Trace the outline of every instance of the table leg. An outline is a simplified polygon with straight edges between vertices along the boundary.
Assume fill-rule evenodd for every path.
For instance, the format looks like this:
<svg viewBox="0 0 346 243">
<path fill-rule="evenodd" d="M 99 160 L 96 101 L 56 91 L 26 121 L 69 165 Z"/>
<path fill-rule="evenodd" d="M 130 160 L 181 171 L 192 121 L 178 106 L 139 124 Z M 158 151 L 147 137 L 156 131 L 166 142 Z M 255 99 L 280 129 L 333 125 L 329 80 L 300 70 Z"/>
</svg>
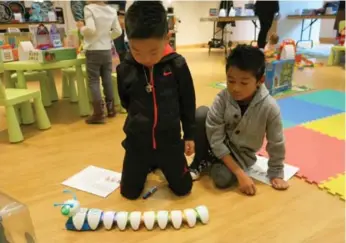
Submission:
<svg viewBox="0 0 346 243">
<path fill-rule="evenodd" d="M 27 102 L 23 102 L 20 106 L 20 112 L 22 120 L 22 124 L 31 124 L 35 122 L 34 116 L 31 104 L 28 100 Z M 27 88 L 24 74 L 24 71 L 17 71 L 17 88 L 21 89 L 25 89 Z"/>
<path fill-rule="evenodd" d="M 312 26 L 314 22 L 313 23 L 313 19 L 310 20 L 309 31 L 309 38 L 311 45 L 311 49 L 313 46 L 313 41 L 311 39 Z"/>
<path fill-rule="evenodd" d="M 58 101 L 58 95 L 55 82 L 53 70 L 47 70 L 46 72 L 48 77 L 48 81 L 47 86 L 50 95 L 51 101 Z"/>
<path fill-rule="evenodd" d="M 91 112 L 89 100 L 87 96 L 86 88 L 84 80 L 84 78 L 81 65 L 77 65 L 75 66 L 76 70 L 76 78 L 78 89 L 78 94 L 79 98 L 78 100 L 80 115 L 83 116 L 87 116 L 91 114 Z"/>
</svg>

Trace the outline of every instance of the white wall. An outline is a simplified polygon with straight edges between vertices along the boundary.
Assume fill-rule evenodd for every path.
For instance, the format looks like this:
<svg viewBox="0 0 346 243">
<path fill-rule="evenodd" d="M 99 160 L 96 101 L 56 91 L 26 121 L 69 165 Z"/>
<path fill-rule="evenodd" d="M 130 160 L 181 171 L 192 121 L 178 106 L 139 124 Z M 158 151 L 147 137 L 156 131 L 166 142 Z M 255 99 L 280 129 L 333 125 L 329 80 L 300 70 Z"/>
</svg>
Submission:
<svg viewBox="0 0 346 243">
<path fill-rule="evenodd" d="M 322 7 L 323 3 L 323 0 L 305 1 L 298 1 L 279 1 L 280 9 L 280 18 L 278 22 L 278 34 L 282 40 L 283 39 L 290 38 L 296 40 L 300 40 L 301 26 L 302 21 L 299 18 L 298 20 L 286 19 L 287 15 L 294 14 L 296 9 L 316 9 Z M 311 33 L 311 39 L 314 41 L 319 41 L 321 21 L 317 20 L 314 24 Z M 308 39 L 309 29 L 304 32 L 302 39 Z M 305 26 L 309 26 L 310 20 L 305 20 Z"/>
<path fill-rule="evenodd" d="M 218 8 L 220 1 L 201 1 L 193 0 L 187 1 L 173 0 L 172 5 L 177 16 L 182 20 L 178 27 L 177 40 L 177 45 L 188 45 L 206 43 L 212 38 L 213 30 L 213 22 L 200 22 L 200 18 L 209 16 L 209 8 Z M 293 13 L 298 8 L 320 8 L 323 4 L 323 0 L 305 1 L 291 0 L 281 1 L 280 2 L 280 10 L 282 17 L 278 22 L 278 33 L 282 39 L 285 38 L 299 39 L 300 35 L 301 21 L 284 19 L 285 15 Z M 254 26 L 251 21 L 237 21 L 236 26 L 231 28 L 233 34 L 227 37 L 235 41 L 253 40 L 254 36 Z M 335 31 L 333 30 L 334 20 L 319 20 L 313 25 L 312 34 L 312 38 L 314 41 L 318 41 L 320 37 L 335 37 Z M 71 29 L 75 28 L 75 25 L 70 8 L 70 2 L 62 0 L 60 1 L 55 1 L 57 5 L 64 8 L 65 21 L 67 29 Z M 247 1 L 234 1 L 235 6 L 243 6 Z M 170 0 L 164 0 L 164 3 L 167 7 L 170 3 Z M 132 1 L 127 1 L 127 9 L 132 3 Z M 306 30 L 304 38 L 307 38 L 308 32 Z M 308 20 L 304 22 L 308 25 Z"/>
<path fill-rule="evenodd" d="M 321 19 L 320 36 L 322 38 L 335 38 L 336 36 L 336 31 L 334 29 L 334 24 L 335 20 L 333 19 L 323 19 L 322 21 Z"/>
</svg>

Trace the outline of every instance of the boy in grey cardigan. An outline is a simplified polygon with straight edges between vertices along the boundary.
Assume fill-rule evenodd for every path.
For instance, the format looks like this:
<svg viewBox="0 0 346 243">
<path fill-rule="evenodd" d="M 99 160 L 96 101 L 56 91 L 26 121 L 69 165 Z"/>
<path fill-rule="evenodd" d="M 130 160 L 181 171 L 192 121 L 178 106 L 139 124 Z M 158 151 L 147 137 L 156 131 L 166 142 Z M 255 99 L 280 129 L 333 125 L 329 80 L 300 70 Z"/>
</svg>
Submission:
<svg viewBox="0 0 346 243">
<path fill-rule="evenodd" d="M 198 179 L 202 171 L 208 168 L 212 179 L 217 187 L 226 189 L 238 181 L 240 190 L 247 195 L 253 195 L 257 192 L 252 179 L 244 172 L 256 162 L 256 153 L 262 147 L 265 135 L 268 143 L 266 148 L 269 154 L 268 169 L 267 173 L 273 187 L 279 190 L 288 189 L 288 183 L 283 180 L 283 171 L 285 155 L 285 148 L 280 110 L 274 98 L 270 96 L 268 91 L 263 83 L 265 68 L 265 58 L 263 52 L 257 48 L 245 45 L 238 45 L 228 57 L 226 66 L 227 78 L 227 89 L 222 90 L 216 97 L 211 107 L 199 107 L 196 112 L 195 158 L 190 167 L 191 174 L 194 179 Z"/>
</svg>

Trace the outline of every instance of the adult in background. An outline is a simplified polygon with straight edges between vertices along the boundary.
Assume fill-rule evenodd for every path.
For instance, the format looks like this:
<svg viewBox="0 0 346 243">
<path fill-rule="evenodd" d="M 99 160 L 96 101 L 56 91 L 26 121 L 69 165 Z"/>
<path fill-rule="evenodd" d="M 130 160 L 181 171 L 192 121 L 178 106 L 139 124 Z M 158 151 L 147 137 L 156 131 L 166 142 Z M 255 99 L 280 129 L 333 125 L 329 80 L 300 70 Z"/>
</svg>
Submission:
<svg viewBox="0 0 346 243">
<path fill-rule="evenodd" d="M 337 36 L 340 36 L 339 29 L 339 23 L 344 20 L 345 20 L 345 0 L 341 0 L 340 2 L 339 0 L 339 5 L 336 17 L 334 26 L 334 30 L 338 31 L 337 32 Z"/>
<path fill-rule="evenodd" d="M 257 0 L 255 4 L 255 13 L 259 20 L 260 24 L 260 30 L 257 41 L 258 48 L 263 49 L 265 48 L 267 35 L 272 25 L 274 18 L 274 17 L 279 11 L 279 1 L 265 1 Z"/>
<path fill-rule="evenodd" d="M 121 0 L 123 1 L 108 1 L 108 4 L 113 5 L 117 5 L 117 7 L 119 19 L 120 24 L 123 30 L 122 35 L 115 39 L 114 41 L 114 45 L 119 56 L 119 58 L 121 63 L 124 59 L 127 52 L 127 50 L 125 42 L 125 38 L 124 21 L 126 5 L 126 0 Z"/>
</svg>

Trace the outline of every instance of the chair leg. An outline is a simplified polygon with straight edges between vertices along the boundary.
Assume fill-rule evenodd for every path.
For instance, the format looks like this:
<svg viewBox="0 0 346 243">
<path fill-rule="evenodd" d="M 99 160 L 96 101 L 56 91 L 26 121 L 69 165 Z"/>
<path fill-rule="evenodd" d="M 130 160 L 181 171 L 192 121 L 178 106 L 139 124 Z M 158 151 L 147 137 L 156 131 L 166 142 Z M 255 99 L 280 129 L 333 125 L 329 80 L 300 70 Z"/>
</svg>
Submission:
<svg viewBox="0 0 346 243">
<path fill-rule="evenodd" d="M 40 80 L 40 87 L 42 99 L 42 102 L 45 107 L 48 107 L 52 105 L 52 101 L 51 94 L 49 90 L 49 78 L 45 77 L 45 78 Z"/>
<path fill-rule="evenodd" d="M 335 57 L 335 52 L 332 47 L 328 60 L 328 66 L 333 66 L 334 65 Z"/>
<path fill-rule="evenodd" d="M 12 143 L 17 143 L 23 141 L 24 139 L 19 122 L 18 121 L 16 113 L 15 108 L 14 106 L 6 106 L 6 116 L 8 129 L 9 141 Z"/>
<path fill-rule="evenodd" d="M 69 88 L 70 84 L 68 74 L 63 72 L 62 77 L 62 98 L 70 98 L 70 92 L 69 94 L 70 86 Z"/>
<path fill-rule="evenodd" d="M 339 65 L 340 63 L 341 55 L 341 51 L 337 50 L 338 51 L 335 51 L 334 61 L 334 65 Z"/>
<path fill-rule="evenodd" d="M 45 130 L 50 128 L 51 126 L 51 124 L 45 109 L 43 105 L 40 97 L 36 97 L 35 99 L 34 97 L 34 106 L 36 114 L 37 126 L 40 130 Z"/>
<path fill-rule="evenodd" d="M 117 112 L 118 111 L 123 114 L 127 113 L 126 111 L 121 105 L 120 97 L 119 96 L 117 83 L 117 79 L 116 77 L 112 77 L 113 88 L 114 96 L 114 103 L 117 108 Z"/>
<path fill-rule="evenodd" d="M 76 88 L 75 84 L 76 80 L 76 76 L 77 75 L 73 74 L 71 76 L 70 74 L 68 81 L 69 79 L 69 86 L 70 102 L 74 103 L 77 102 L 78 102 L 78 97 Z"/>
</svg>

